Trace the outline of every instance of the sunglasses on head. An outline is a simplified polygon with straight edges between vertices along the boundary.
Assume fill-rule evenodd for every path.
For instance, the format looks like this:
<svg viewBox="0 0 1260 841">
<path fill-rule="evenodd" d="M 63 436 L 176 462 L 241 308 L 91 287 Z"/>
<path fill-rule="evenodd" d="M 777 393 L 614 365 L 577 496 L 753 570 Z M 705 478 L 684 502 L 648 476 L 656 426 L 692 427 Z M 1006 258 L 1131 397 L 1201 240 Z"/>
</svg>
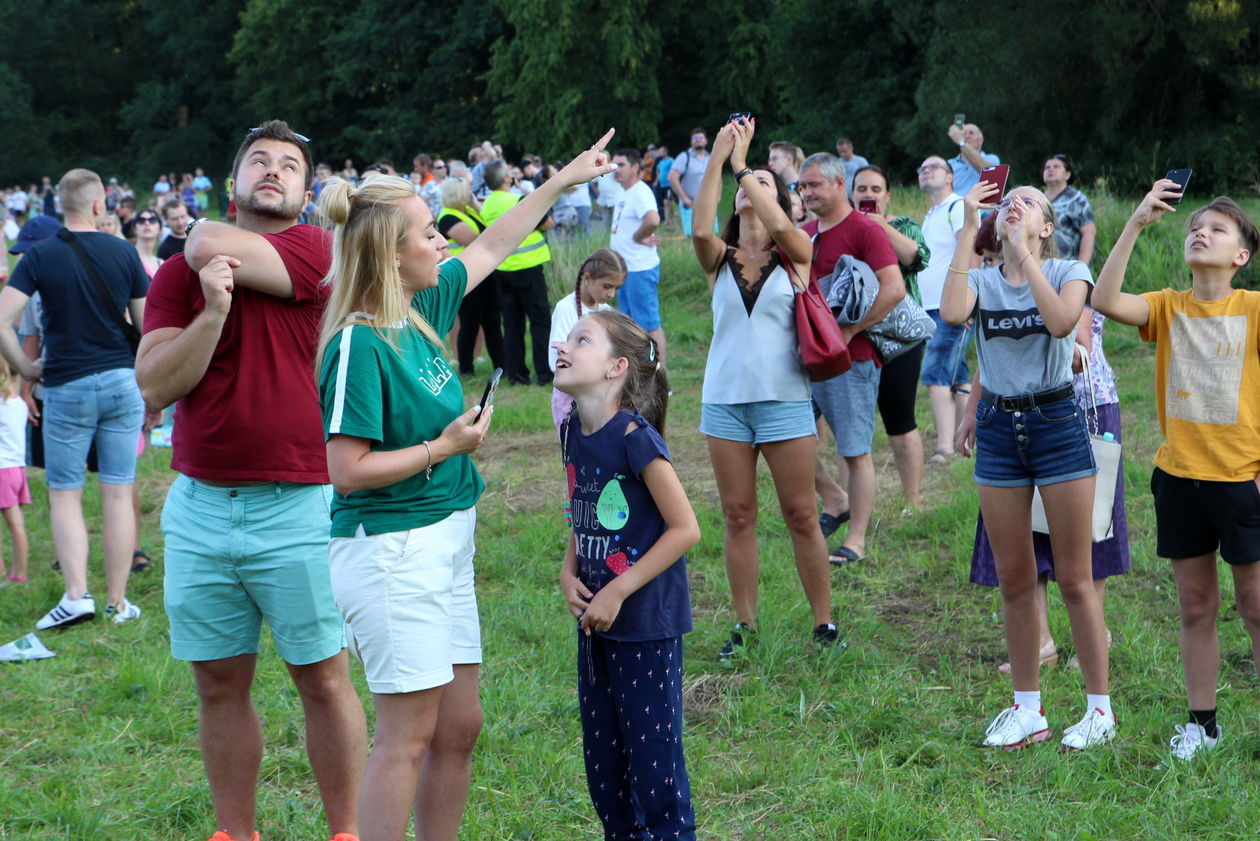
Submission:
<svg viewBox="0 0 1260 841">
<path fill-rule="evenodd" d="M 308 144 L 312 142 L 311 139 L 302 134 L 296 132 L 292 132 L 293 136 L 303 143 Z M 247 130 L 247 137 L 257 132 L 262 131 L 263 127 L 261 126 L 257 126 Z"/>
</svg>

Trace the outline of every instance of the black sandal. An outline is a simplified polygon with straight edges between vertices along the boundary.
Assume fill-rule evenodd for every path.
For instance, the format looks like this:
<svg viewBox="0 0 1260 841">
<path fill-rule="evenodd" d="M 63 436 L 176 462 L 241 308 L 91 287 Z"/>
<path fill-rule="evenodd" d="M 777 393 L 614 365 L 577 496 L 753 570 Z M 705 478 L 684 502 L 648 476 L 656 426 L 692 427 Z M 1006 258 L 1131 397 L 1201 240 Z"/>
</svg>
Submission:
<svg viewBox="0 0 1260 841">
<path fill-rule="evenodd" d="M 131 568 L 131 572 L 136 573 L 142 573 L 151 570 L 150 557 L 142 550 L 138 550 L 133 553 L 133 559 Z"/>
<path fill-rule="evenodd" d="M 851 513 L 847 510 L 836 515 L 832 515 L 824 512 L 819 515 L 819 524 L 824 538 L 828 537 L 836 531 L 840 526 L 849 521 Z"/>
</svg>

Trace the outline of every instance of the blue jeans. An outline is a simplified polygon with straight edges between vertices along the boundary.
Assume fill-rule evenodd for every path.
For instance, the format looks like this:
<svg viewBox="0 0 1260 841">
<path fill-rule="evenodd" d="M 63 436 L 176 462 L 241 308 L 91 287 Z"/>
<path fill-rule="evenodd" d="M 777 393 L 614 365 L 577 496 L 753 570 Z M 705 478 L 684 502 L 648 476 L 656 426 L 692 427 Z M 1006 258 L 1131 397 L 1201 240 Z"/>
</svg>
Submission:
<svg viewBox="0 0 1260 841">
<path fill-rule="evenodd" d="M 138 442 L 144 415 L 144 405 L 132 368 L 119 368 L 89 375 L 61 385 L 45 387 L 43 427 L 47 488 L 55 490 L 74 490 L 83 487 L 89 449 L 95 440 L 98 457 L 99 479 L 102 483 L 125 485 L 134 481 Z"/>
<path fill-rule="evenodd" d="M 920 373 L 921 383 L 926 386 L 944 386 L 953 387 L 965 385 L 970 381 L 970 374 L 966 359 L 967 350 L 971 340 L 972 331 L 964 325 L 952 325 L 945 323 L 939 314 L 939 308 L 927 311 L 937 327 L 933 335 L 928 341 Z"/>
</svg>

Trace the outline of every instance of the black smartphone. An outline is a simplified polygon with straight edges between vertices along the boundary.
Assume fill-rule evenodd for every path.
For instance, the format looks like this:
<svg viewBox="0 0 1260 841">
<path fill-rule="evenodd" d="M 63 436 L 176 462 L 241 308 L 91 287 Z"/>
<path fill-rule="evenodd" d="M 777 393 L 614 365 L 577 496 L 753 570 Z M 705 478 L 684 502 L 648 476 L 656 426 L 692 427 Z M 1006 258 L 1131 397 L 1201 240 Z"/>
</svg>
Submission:
<svg viewBox="0 0 1260 841">
<path fill-rule="evenodd" d="M 492 374 L 483 394 L 479 404 L 483 412 L 488 406 L 492 405 L 495 394 L 503 372 L 502 368 L 496 368 Z"/>
<path fill-rule="evenodd" d="M 964 127 L 965 121 L 965 114 L 959 113 L 954 115 L 954 125 L 961 129 Z"/>
<path fill-rule="evenodd" d="M 734 112 L 728 118 L 728 122 L 745 121 L 751 119 L 751 112 Z"/>
<path fill-rule="evenodd" d="M 858 208 L 860 212 L 867 213 L 877 213 L 877 204 L 875 200 L 871 199 L 860 199 Z"/>
<path fill-rule="evenodd" d="M 1188 184 L 1193 173 L 1193 169 L 1185 168 L 1187 169 L 1175 169 L 1168 171 L 1164 177 L 1169 180 L 1175 181 L 1179 186 L 1178 192 L 1182 193 L 1181 197 L 1166 200 L 1167 204 L 1174 206 L 1178 205 L 1184 196 Z"/>
</svg>

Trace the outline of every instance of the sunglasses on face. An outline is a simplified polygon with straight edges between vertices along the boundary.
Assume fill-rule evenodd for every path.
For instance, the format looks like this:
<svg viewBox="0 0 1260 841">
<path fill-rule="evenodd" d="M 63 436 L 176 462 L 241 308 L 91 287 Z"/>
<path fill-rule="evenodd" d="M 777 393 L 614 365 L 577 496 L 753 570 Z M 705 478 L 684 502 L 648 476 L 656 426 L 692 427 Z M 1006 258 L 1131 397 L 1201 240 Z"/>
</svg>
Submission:
<svg viewBox="0 0 1260 841">
<path fill-rule="evenodd" d="M 159 220 L 157 216 L 141 215 L 136 217 L 137 224 L 159 224 Z"/>
<path fill-rule="evenodd" d="M 436 170 L 438 169 L 442 169 L 443 170 L 447 168 L 445 164 L 435 164 L 432 168 Z"/>
</svg>

